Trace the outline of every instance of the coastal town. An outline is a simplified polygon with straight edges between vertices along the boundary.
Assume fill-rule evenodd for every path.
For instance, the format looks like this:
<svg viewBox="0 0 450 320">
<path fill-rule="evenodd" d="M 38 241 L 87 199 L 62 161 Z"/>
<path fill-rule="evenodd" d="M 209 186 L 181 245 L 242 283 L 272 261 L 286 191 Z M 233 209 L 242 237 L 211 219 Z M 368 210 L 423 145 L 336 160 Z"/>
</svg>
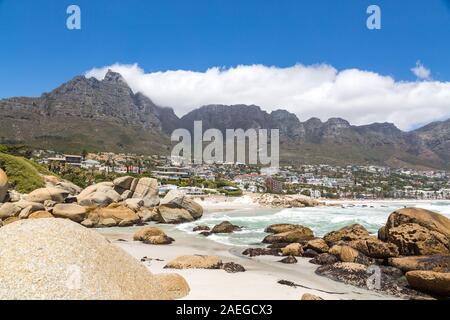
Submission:
<svg viewBox="0 0 450 320">
<path fill-rule="evenodd" d="M 319 165 L 283 166 L 278 170 L 240 163 L 222 163 L 195 165 L 161 155 L 146 156 L 133 154 L 95 153 L 81 152 L 77 155 L 62 154 L 48 150 L 34 150 L 29 157 L 52 171 L 71 181 L 71 174 L 77 178 L 84 177 L 86 181 L 72 181 L 81 185 L 87 185 L 123 175 L 147 176 L 156 178 L 161 182 L 160 191 L 162 195 L 173 189 L 181 188 L 189 195 L 223 194 L 231 196 L 238 196 L 247 193 L 301 194 L 316 199 L 352 199 L 359 200 L 392 199 L 443 200 L 450 199 L 450 172 L 440 170 L 423 170 L 408 168 L 394 168 L 372 165 L 349 165 L 345 166 Z"/>
</svg>

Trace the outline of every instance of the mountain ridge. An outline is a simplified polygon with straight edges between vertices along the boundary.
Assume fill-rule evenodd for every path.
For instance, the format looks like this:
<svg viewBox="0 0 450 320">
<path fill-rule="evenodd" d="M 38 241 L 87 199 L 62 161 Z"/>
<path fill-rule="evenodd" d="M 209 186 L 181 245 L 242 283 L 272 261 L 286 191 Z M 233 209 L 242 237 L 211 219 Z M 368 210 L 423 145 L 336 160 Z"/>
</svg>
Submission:
<svg viewBox="0 0 450 320">
<path fill-rule="evenodd" d="M 203 129 L 216 128 L 221 130 L 230 129 L 280 129 L 281 160 L 287 163 L 373 164 L 446 169 L 450 168 L 450 120 L 431 123 L 414 131 L 404 132 L 391 123 L 378 123 L 356 126 L 341 118 L 331 118 L 324 122 L 317 118 L 311 118 L 303 122 L 294 114 L 282 109 L 275 110 L 270 113 L 255 105 L 227 105 L 215 104 L 202 106 L 181 117 L 177 116 L 171 107 L 159 107 L 150 98 L 139 92 L 134 93 L 120 74 L 109 70 L 102 80 L 77 76 L 53 90 L 38 97 L 17 97 L 0 100 L 0 143 L 25 143 L 38 147 L 78 153 L 82 149 L 93 151 L 131 152 L 146 154 L 170 154 L 170 133 L 177 128 L 192 129 L 194 120 L 203 120 Z"/>
</svg>

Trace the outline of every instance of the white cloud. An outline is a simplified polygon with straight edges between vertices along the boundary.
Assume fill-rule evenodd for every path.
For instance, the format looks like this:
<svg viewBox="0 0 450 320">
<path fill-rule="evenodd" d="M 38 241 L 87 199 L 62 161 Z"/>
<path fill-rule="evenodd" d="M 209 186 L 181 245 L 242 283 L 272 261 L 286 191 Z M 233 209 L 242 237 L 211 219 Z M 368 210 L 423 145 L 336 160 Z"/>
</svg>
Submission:
<svg viewBox="0 0 450 320">
<path fill-rule="evenodd" d="M 431 73 L 431 71 L 424 66 L 420 61 L 417 61 L 415 67 L 411 69 L 412 72 L 417 78 L 422 79 L 430 79 Z"/>
<path fill-rule="evenodd" d="M 87 72 L 86 76 L 102 79 L 109 68 L 122 74 L 134 92 L 142 92 L 159 105 L 173 107 L 176 113 L 181 116 L 200 106 L 210 104 L 255 104 L 270 112 L 277 109 L 285 109 L 298 115 L 301 122 L 311 117 L 318 117 L 325 121 L 331 117 L 342 117 L 357 125 L 379 122 L 392 122 L 402 129 L 408 130 L 421 124 L 450 117 L 450 82 L 426 81 L 402 82 L 396 81 L 391 77 L 356 69 L 350 69 L 339 71 L 329 65 L 297 65 L 286 68 L 270 67 L 262 65 L 249 65 L 230 68 L 212 68 L 202 72 L 186 71 L 182 70 L 146 73 L 137 65 L 115 65 L 93 69 Z"/>
</svg>

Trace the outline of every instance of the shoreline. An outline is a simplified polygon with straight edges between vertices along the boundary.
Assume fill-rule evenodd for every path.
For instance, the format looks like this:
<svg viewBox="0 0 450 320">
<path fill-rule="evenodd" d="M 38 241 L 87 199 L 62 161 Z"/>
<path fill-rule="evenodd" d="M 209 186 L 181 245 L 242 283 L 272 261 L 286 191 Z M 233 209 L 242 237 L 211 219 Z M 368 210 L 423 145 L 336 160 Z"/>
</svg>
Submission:
<svg viewBox="0 0 450 320">
<path fill-rule="evenodd" d="M 123 250 L 140 261 L 144 257 L 163 260 L 164 261 L 154 260 L 143 262 L 153 274 L 166 273 L 178 273 L 185 278 L 191 289 L 190 294 L 183 300 L 195 300 L 199 299 L 214 300 L 234 300 L 238 299 L 253 300 L 300 300 L 301 296 L 306 293 L 317 295 L 327 300 L 340 300 L 361 299 L 365 300 L 380 299 L 399 299 L 398 297 L 388 296 L 378 292 L 366 290 L 330 280 L 324 277 L 318 276 L 314 272 L 318 266 L 308 262 L 309 258 L 298 258 L 298 263 L 294 265 L 288 265 L 277 262 L 283 257 L 264 256 L 249 258 L 240 254 L 244 249 L 216 242 L 198 235 L 189 234 L 178 229 L 172 225 L 164 225 L 151 223 L 150 226 L 157 226 L 176 240 L 172 244 L 159 246 L 133 241 L 133 233 L 141 227 L 94 229 Z M 188 269 L 182 270 L 164 269 L 164 265 L 171 260 L 183 255 L 217 255 L 225 262 L 233 262 L 243 265 L 247 271 L 240 273 L 231 274 L 221 270 Z M 281 280 L 286 280 L 302 286 L 294 288 L 276 283 Z"/>
</svg>

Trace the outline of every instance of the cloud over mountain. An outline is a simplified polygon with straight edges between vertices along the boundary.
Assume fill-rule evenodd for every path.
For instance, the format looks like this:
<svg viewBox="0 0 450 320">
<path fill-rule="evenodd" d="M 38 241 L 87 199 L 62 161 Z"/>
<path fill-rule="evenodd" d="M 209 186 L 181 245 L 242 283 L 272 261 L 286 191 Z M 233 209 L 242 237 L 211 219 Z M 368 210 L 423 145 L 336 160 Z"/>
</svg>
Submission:
<svg viewBox="0 0 450 320">
<path fill-rule="evenodd" d="M 337 70 L 332 66 L 324 64 L 306 66 L 299 64 L 291 67 L 283 68 L 260 65 L 245 65 L 229 68 L 211 68 L 203 72 L 175 70 L 147 73 L 136 64 L 132 65 L 115 65 L 92 69 L 86 73 L 87 77 L 103 78 L 109 69 L 121 73 L 134 92 L 141 92 L 151 98 L 156 104 L 173 107 L 176 113 L 180 116 L 200 106 L 210 104 L 256 104 L 269 111 L 282 108 L 294 113 L 303 120 L 313 117 L 318 117 L 325 120 L 331 117 L 342 117 L 357 125 L 375 122 L 393 122 L 400 128 L 406 130 L 416 127 L 421 124 L 450 117 L 450 82 L 443 82 L 428 80 L 411 82 L 397 81 L 391 77 L 372 72 L 355 69 Z M 420 70 L 419 78 L 430 78 L 424 77 L 424 70 Z"/>
</svg>

